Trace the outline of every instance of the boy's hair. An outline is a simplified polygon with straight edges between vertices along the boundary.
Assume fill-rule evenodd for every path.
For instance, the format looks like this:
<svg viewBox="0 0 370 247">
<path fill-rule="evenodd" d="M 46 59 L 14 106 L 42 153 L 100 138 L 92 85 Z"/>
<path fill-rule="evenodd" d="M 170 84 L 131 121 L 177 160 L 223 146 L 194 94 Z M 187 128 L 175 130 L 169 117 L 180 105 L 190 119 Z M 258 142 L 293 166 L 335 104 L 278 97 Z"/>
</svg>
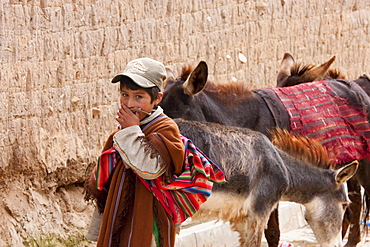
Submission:
<svg viewBox="0 0 370 247">
<path fill-rule="evenodd" d="M 145 88 L 141 87 L 135 83 L 129 78 L 127 77 L 123 77 L 120 81 L 120 90 L 121 92 L 123 88 L 125 85 L 128 89 L 133 90 L 143 89 L 145 91 L 150 95 L 151 99 L 151 103 L 156 99 L 157 99 L 158 94 L 160 91 L 160 89 L 156 86 L 149 88 Z"/>
</svg>

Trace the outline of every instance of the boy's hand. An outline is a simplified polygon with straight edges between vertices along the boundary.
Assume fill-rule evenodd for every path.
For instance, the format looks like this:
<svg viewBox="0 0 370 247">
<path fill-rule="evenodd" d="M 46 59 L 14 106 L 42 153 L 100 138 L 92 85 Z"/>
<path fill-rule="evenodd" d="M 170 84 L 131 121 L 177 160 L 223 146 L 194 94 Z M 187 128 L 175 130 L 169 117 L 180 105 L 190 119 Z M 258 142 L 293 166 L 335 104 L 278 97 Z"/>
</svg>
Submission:
<svg viewBox="0 0 370 247">
<path fill-rule="evenodd" d="M 117 112 L 117 116 L 116 119 L 123 129 L 134 125 L 140 125 L 139 114 L 138 112 L 132 112 L 126 105 L 122 104 Z"/>
</svg>

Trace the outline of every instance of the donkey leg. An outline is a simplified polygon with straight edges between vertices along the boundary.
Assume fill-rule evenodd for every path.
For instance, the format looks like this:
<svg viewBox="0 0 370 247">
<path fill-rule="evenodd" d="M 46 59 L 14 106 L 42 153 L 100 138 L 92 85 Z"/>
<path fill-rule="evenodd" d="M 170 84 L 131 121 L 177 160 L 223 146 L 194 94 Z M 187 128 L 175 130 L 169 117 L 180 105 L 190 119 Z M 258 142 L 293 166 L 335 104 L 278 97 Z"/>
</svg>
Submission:
<svg viewBox="0 0 370 247">
<path fill-rule="evenodd" d="M 350 225 L 350 220 L 349 220 L 351 216 L 350 215 L 350 211 L 347 209 L 345 212 L 344 217 L 343 215 L 342 231 L 342 238 L 343 240 L 346 235 L 347 231 Z"/>
<path fill-rule="evenodd" d="M 268 244 L 269 247 L 277 247 L 279 243 L 280 237 L 279 219 L 278 212 L 278 208 L 276 208 L 271 214 L 269 220 L 268 219 L 267 229 L 264 231 L 266 240 L 267 240 Z"/>
<path fill-rule="evenodd" d="M 350 224 L 348 236 L 348 240 L 345 246 L 346 247 L 353 247 L 357 245 L 361 240 L 360 226 L 361 204 L 362 200 L 361 197 L 360 186 L 358 182 L 356 177 L 352 177 L 351 179 L 347 181 L 348 190 L 349 196 L 349 198 L 352 202 L 347 209 L 347 210 L 351 211 L 345 214 L 350 215 L 348 219 Z"/>
<path fill-rule="evenodd" d="M 368 160 L 364 160 L 360 162 L 360 167 L 359 165 L 358 170 L 356 173 L 356 177 L 362 187 L 363 187 L 364 191 L 364 200 L 362 205 L 364 207 L 362 211 L 363 213 L 361 221 L 365 222 L 369 220 L 368 217 L 369 217 L 370 209 L 370 179 L 369 181 L 370 173 L 370 161 Z M 367 232 L 368 228 L 366 224 L 364 227 L 365 232 Z"/>
<path fill-rule="evenodd" d="M 240 247 L 260 247 L 262 244 L 262 239 L 263 231 L 267 223 L 268 217 L 262 218 L 255 215 L 250 215 L 252 216 L 248 216 L 246 222 L 242 223 L 239 220 L 239 223 L 232 223 L 232 229 L 240 233 L 240 237 L 239 239 Z"/>
<path fill-rule="evenodd" d="M 239 234 L 239 241 L 240 247 L 245 246 L 246 246 L 247 242 L 247 231 L 246 222 L 240 222 L 238 223 L 230 222 L 233 230 L 238 232 Z"/>
</svg>

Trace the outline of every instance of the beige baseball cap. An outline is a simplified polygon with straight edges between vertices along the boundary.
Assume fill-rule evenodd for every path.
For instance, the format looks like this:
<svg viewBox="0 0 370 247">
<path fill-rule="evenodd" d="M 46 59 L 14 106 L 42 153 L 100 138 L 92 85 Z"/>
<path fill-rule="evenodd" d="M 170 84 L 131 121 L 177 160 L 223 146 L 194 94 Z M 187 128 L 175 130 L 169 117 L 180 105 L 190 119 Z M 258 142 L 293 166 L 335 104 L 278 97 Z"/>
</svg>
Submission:
<svg viewBox="0 0 370 247">
<path fill-rule="evenodd" d="M 121 73 L 117 75 L 113 78 L 111 82 L 114 83 L 118 82 L 124 77 L 128 77 L 134 81 L 138 85 L 144 88 L 148 88 L 156 86 L 162 91 L 162 86 L 163 82 L 166 78 L 166 70 L 163 64 L 157 61 L 150 58 L 141 58 L 130 61 L 127 65 L 126 69 Z"/>
</svg>

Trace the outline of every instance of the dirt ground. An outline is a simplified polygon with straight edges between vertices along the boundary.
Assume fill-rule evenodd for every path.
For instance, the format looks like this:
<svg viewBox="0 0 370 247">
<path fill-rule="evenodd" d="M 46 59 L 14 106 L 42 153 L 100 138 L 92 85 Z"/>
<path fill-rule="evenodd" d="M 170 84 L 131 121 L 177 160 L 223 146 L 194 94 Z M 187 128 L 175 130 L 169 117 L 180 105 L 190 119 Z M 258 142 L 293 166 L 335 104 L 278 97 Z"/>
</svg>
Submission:
<svg viewBox="0 0 370 247">
<path fill-rule="evenodd" d="M 319 247 L 319 246 L 311 229 L 308 225 L 304 227 L 299 229 L 284 233 L 281 236 L 281 243 L 285 242 L 286 243 L 290 243 L 294 245 L 294 247 Z M 370 235 L 366 236 L 368 237 L 363 237 L 361 242 L 356 246 L 358 247 L 370 247 Z M 268 246 L 265 240 L 264 239 L 263 247 L 267 247 Z M 347 239 L 345 239 L 343 243 L 344 244 L 346 243 Z"/>
<path fill-rule="evenodd" d="M 281 243 L 289 243 L 294 245 L 291 247 L 320 247 L 317 242 L 313 233 L 310 227 L 309 226 L 305 226 L 305 227 L 281 234 Z M 358 247 L 370 247 L 370 235 L 369 235 L 360 242 L 357 246 Z M 85 243 L 87 244 L 82 247 L 92 247 L 96 246 L 96 243 L 92 242 L 89 243 Z M 265 239 L 263 241 L 262 247 L 268 247 L 268 245 Z M 346 242 L 346 238 L 343 243 L 343 246 Z M 218 245 L 214 245 L 212 246 L 216 246 Z"/>
</svg>

